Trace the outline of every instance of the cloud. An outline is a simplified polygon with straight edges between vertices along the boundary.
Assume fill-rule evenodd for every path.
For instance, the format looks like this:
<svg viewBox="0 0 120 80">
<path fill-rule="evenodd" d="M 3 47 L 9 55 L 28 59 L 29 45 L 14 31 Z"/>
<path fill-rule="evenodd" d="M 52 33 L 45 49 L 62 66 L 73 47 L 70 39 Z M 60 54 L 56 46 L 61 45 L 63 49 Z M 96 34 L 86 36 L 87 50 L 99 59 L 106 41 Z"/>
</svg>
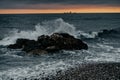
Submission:
<svg viewBox="0 0 120 80">
<path fill-rule="evenodd" d="M 23 9 L 27 8 L 25 9 L 31 8 L 35 9 L 33 8 L 45 9 L 43 8 L 47 9 L 48 8 L 48 9 L 52 7 L 48 6 L 50 7 L 45 6 L 48 5 L 104 5 L 108 6 L 106 5 L 113 6 L 120 6 L 120 0 L 0 0 L 0 9 Z"/>
</svg>

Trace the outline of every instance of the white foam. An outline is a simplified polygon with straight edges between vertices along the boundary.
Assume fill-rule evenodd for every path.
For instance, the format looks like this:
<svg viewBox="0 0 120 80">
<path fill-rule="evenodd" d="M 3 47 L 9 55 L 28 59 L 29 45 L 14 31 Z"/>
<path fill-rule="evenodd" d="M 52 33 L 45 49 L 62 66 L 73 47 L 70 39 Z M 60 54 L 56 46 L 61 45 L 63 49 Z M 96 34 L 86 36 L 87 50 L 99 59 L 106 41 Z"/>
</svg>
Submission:
<svg viewBox="0 0 120 80">
<path fill-rule="evenodd" d="M 93 49 L 89 49 L 87 52 L 91 55 L 86 56 L 85 59 L 86 61 L 90 61 L 91 63 L 91 61 L 98 62 L 102 62 L 100 61 L 105 62 L 120 62 L 120 48 L 115 48 L 112 46 L 103 44 L 97 43 L 97 45 L 94 45 Z"/>
<path fill-rule="evenodd" d="M 24 57 L 16 54 L 17 53 L 21 51 L 17 51 L 13 50 L 14 51 L 8 51 L 4 54 L 2 55 L 5 56 L 9 57 L 8 56 L 10 57 L 17 58 L 22 58 Z"/>
<path fill-rule="evenodd" d="M 86 38 L 95 38 L 98 34 L 98 32 L 95 32 L 87 33 L 83 31 L 78 31 L 78 35 L 81 36 L 85 37 Z"/>
<path fill-rule="evenodd" d="M 120 48 L 116 48 L 115 52 L 116 52 L 120 53 Z"/>
<path fill-rule="evenodd" d="M 118 53 L 109 53 L 105 52 L 101 52 L 96 55 L 98 56 L 88 56 L 84 59 L 87 61 L 91 61 L 100 62 L 102 61 L 103 62 L 120 62 L 120 58 L 119 60 L 120 54 Z"/>
<path fill-rule="evenodd" d="M 0 56 L 5 57 L 5 56 L 9 57 L 18 58 L 23 58 L 23 56 L 17 55 L 17 53 L 21 53 L 21 50 L 17 49 L 18 50 L 11 50 L 13 49 L 9 50 L 6 48 L 1 48 L 0 50 L 3 54 L 0 55 Z"/>
<path fill-rule="evenodd" d="M 106 50 L 106 51 L 110 51 L 114 49 L 114 47 L 113 46 L 109 46 L 104 44 L 97 44 L 100 48 Z"/>
</svg>

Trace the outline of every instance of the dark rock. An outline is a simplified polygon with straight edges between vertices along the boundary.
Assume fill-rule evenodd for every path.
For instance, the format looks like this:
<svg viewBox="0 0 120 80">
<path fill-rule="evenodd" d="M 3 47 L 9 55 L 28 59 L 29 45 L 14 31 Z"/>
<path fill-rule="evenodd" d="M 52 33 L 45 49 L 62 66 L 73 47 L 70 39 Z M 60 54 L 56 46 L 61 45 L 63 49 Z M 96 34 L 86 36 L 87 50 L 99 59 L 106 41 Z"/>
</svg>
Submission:
<svg viewBox="0 0 120 80">
<path fill-rule="evenodd" d="M 53 44 L 53 42 L 48 35 L 41 35 L 43 36 L 39 36 L 37 42 L 40 43 L 43 48 L 45 48 Z"/>
<path fill-rule="evenodd" d="M 30 41 L 27 39 L 17 39 L 16 43 L 14 44 L 9 45 L 8 48 L 17 49 L 23 48 L 27 41 Z"/>
<path fill-rule="evenodd" d="M 88 46 L 79 39 L 77 39 L 70 35 L 66 33 L 55 33 L 50 36 L 51 38 L 54 42 L 55 46 L 56 46 L 60 49 L 71 50 L 77 50 L 84 49 L 88 49 Z"/>
<path fill-rule="evenodd" d="M 37 41 L 33 40 L 25 39 L 18 39 L 15 44 L 9 45 L 8 48 L 16 49 L 20 49 L 21 47 L 22 51 L 28 52 L 26 53 L 38 54 L 42 52 L 45 53 L 51 52 L 55 52 L 61 50 L 77 50 L 86 49 L 87 51 L 88 47 L 87 44 L 82 41 L 82 40 L 74 38 L 74 37 L 66 33 L 55 33 L 50 36 L 46 35 L 39 36 Z"/>
<path fill-rule="evenodd" d="M 15 49 L 20 49 L 22 47 L 19 45 L 15 44 L 12 44 L 8 45 L 8 48 Z"/>
<path fill-rule="evenodd" d="M 17 39 L 16 43 L 8 46 L 8 48 L 17 49 L 22 49 L 22 50 L 27 52 L 31 50 L 35 49 L 39 47 L 39 45 L 35 40 L 23 39 Z"/>
<path fill-rule="evenodd" d="M 36 41 L 32 40 L 27 41 L 24 45 L 24 46 L 22 50 L 28 52 L 32 50 L 41 48 L 41 44 Z"/>
<path fill-rule="evenodd" d="M 50 36 L 54 38 L 56 37 L 65 38 L 74 38 L 74 37 L 66 33 L 55 33 Z"/>
</svg>

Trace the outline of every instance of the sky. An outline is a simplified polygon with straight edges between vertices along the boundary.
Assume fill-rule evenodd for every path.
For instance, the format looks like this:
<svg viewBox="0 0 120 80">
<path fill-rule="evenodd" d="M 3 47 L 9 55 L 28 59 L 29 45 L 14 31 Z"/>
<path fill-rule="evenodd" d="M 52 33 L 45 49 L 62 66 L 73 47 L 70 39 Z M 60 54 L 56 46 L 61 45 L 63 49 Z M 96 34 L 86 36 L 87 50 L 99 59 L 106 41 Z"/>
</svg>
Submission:
<svg viewBox="0 0 120 80">
<path fill-rule="evenodd" d="M 0 0 L 0 14 L 9 14 L 30 13 L 62 13 L 66 12 L 81 13 L 120 13 L 120 0 Z"/>
</svg>

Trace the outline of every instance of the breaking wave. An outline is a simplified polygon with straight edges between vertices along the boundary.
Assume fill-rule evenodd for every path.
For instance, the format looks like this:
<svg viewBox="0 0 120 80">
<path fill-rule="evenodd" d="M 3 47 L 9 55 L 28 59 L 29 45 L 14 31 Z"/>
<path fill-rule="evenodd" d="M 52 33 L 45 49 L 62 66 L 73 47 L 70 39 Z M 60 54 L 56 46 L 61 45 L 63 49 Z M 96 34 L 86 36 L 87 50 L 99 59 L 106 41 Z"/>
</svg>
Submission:
<svg viewBox="0 0 120 80">
<path fill-rule="evenodd" d="M 15 29 L 9 32 L 10 33 L 6 36 L 8 37 L 3 38 L 0 42 L 0 45 L 5 45 L 14 44 L 17 39 L 20 38 L 24 38 L 34 40 L 32 39 L 37 40 L 37 37 L 41 35 L 49 35 L 53 33 L 58 32 L 68 33 L 75 36 L 76 29 L 75 28 L 73 25 L 66 22 L 61 18 L 57 19 L 48 21 L 46 21 L 39 23 L 36 25 L 34 30 L 21 31 L 17 29 Z"/>
</svg>

